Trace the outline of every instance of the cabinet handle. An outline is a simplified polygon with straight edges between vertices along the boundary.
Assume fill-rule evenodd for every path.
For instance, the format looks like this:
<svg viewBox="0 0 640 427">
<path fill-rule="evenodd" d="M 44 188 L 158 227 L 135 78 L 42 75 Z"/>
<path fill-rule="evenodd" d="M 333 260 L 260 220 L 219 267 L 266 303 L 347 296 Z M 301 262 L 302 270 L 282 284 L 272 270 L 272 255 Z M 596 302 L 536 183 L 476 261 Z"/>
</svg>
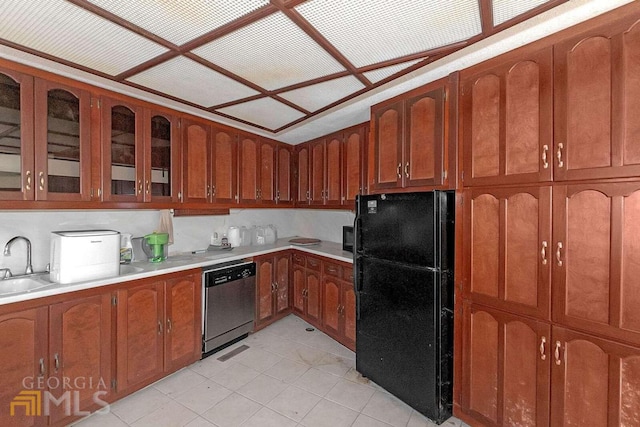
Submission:
<svg viewBox="0 0 640 427">
<path fill-rule="evenodd" d="M 211 188 L 211 193 L 212 197 L 215 197 L 216 192 L 216 188 L 215 185 L 212 185 Z"/>
<path fill-rule="evenodd" d="M 541 256 L 543 265 L 547 265 L 548 261 L 547 260 L 546 252 L 548 245 L 547 241 L 542 241 Z"/>
<path fill-rule="evenodd" d="M 542 158 L 543 168 L 546 169 L 549 167 L 548 158 L 548 156 L 549 146 L 545 144 L 543 147 Z"/>
<path fill-rule="evenodd" d="M 211 195 L 211 186 L 209 185 L 207 185 L 207 197 L 210 197 Z"/>
<path fill-rule="evenodd" d="M 31 190 L 32 179 L 31 176 L 31 171 L 26 171 L 26 189 L 27 191 Z"/>
<path fill-rule="evenodd" d="M 45 186 L 44 172 L 40 171 L 42 172 L 39 172 L 39 190 L 44 192 Z"/>
<path fill-rule="evenodd" d="M 278 200 L 279 202 L 280 198 L 280 191 L 279 189 L 276 193 L 276 200 Z"/>
<path fill-rule="evenodd" d="M 545 352 L 546 337 L 543 336 L 541 339 L 540 348 L 539 348 L 541 360 L 546 360 L 546 350 Z"/>
<path fill-rule="evenodd" d="M 557 244 L 556 257 L 557 264 L 559 267 L 563 266 L 562 255 L 563 244 L 562 242 L 558 242 Z"/>
<path fill-rule="evenodd" d="M 150 186 L 151 184 L 149 180 L 147 180 L 146 183 L 146 193 L 147 195 L 150 194 Z"/>
<path fill-rule="evenodd" d="M 177 196 L 179 201 L 182 201 L 182 197 L 183 197 L 181 192 L 178 192 Z"/>
<path fill-rule="evenodd" d="M 139 180 L 138 185 L 138 193 L 139 195 L 143 193 L 143 184 L 142 180 Z"/>
<path fill-rule="evenodd" d="M 397 167 L 397 176 L 400 180 L 401 176 L 402 178 L 401 171 L 402 166 L 400 162 Z"/>
<path fill-rule="evenodd" d="M 256 200 L 259 199 L 259 190 L 257 189 L 256 188 L 255 197 Z"/>
<path fill-rule="evenodd" d="M 99 198 L 101 197 L 102 193 L 101 188 L 98 188 L 97 190 L 97 194 Z"/>
<path fill-rule="evenodd" d="M 554 354 L 556 366 L 561 364 L 560 353 L 561 342 L 560 341 L 556 341 L 555 345 L 555 349 Z"/>
<path fill-rule="evenodd" d="M 405 165 L 404 171 L 406 178 L 409 178 L 409 163 L 408 161 Z"/>
<path fill-rule="evenodd" d="M 45 364 L 44 362 L 44 358 L 40 358 L 39 361 L 39 370 L 40 376 L 44 376 L 46 372 Z"/>
<path fill-rule="evenodd" d="M 56 353 L 54 355 L 54 372 L 58 372 L 60 365 L 59 355 L 60 354 Z"/>
<path fill-rule="evenodd" d="M 167 320 L 167 333 L 170 333 L 172 328 L 172 323 L 169 317 Z"/>
<path fill-rule="evenodd" d="M 562 157 L 563 143 L 559 143 L 558 146 L 557 150 L 556 155 L 558 162 L 558 167 L 562 168 L 564 165 L 564 161 L 563 163 Z"/>
<path fill-rule="evenodd" d="M 158 321 L 158 335 L 161 335 L 162 333 L 162 323 L 159 319 Z"/>
<path fill-rule="evenodd" d="M 310 193 L 308 189 L 306 192 L 306 200 L 309 200 L 310 198 Z"/>
<path fill-rule="evenodd" d="M 329 267 L 328 266 L 327 271 L 331 273 L 336 273 L 337 271 L 337 269 L 333 267 Z"/>
</svg>

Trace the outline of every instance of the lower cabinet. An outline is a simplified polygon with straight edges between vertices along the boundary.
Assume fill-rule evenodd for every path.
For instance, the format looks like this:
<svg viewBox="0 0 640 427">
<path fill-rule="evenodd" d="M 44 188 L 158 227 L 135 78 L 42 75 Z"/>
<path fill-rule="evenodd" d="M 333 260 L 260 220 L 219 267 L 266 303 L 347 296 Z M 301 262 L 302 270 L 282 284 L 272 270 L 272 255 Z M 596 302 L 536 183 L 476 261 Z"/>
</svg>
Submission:
<svg viewBox="0 0 640 427">
<path fill-rule="evenodd" d="M 290 276 L 291 254 L 288 252 L 275 255 L 269 255 L 255 258 L 256 266 L 256 306 L 255 329 L 259 329 L 290 313 L 291 309 L 290 298 Z"/>
<path fill-rule="evenodd" d="M 321 262 L 320 258 L 303 255 L 299 253 L 294 253 L 293 258 L 293 310 L 300 315 L 303 319 L 317 327 L 321 326 L 321 281 L 320 277 Z"/>
<path fill-rule="evenodd" d="M 111 394 L 112 366 L 112 320 L 111 294 L 106 293 L 0 315 L 0 376 L 2 383 L 0 390 L 0 426 L 35 426 L 51 424 L 62 425 L 79 416 L 88 415 L 85 411 L 99 409 L 102 401 L 108 400 Z"/>
<path fill-rule="evenodd" d="M 473 425 L 502 426 L 640 426 L 640 400 L 637 395 L 640 388 L 640 349 L 522 317 L 468 303 L 464 303 L 464 334 L 462 352 L 464 368 L 461 401 L 464 419 Z"/>
<path fill-rule="evenodd" d="M 201 333 L 201 274 L 199 270 L 193 270 L 189 272 L 138 281 L 117 290 L 117 379 L 116 388 L 118 394 L 127 394 L 152 382 L 199 359 L 201 355 L 202 338 Z"/>
<path fill-rule="evenodd" d="M 329 262 L 323 262 L 322 297 L 323 304 L 322 309 L 322 325 L 325 332 L 355 352 L 355 294 L 353 286 L 352 268 Z"/>
</svg>

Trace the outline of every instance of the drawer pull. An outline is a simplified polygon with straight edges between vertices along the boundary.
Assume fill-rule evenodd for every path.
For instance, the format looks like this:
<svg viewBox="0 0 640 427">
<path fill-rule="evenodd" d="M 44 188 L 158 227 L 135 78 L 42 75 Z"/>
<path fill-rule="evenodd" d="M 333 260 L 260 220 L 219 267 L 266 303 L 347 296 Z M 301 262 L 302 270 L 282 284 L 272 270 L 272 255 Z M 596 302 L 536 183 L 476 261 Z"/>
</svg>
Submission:
<svg viewBox="0 0 640 427">
<path fill-rule="evenodd" d="M 539 348 L 541 360 L 546 360 L 546 350 L 545 352 L 546 337 L 543 336 L 541 339 L 540 348 Z"/>
</svg>

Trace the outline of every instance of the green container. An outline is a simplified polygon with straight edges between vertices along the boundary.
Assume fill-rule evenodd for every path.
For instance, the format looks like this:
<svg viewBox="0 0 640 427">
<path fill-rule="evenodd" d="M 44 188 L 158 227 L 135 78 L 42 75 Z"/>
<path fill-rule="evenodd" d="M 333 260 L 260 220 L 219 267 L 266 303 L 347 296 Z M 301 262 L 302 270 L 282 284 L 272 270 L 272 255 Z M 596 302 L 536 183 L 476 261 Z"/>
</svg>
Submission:
<svg viewBox="0 0 640 427">
<path fill-rule="evenodd" d="M 165 246 L 168 243 L 169 237 L 168 233 L 155 233 L 144 236 L 144 238 L 149 247 L 151 253 L 147 254 L 150 262 L 154 263 L 161 262 L 165 260 L 164 252 Z"/>
</svg>

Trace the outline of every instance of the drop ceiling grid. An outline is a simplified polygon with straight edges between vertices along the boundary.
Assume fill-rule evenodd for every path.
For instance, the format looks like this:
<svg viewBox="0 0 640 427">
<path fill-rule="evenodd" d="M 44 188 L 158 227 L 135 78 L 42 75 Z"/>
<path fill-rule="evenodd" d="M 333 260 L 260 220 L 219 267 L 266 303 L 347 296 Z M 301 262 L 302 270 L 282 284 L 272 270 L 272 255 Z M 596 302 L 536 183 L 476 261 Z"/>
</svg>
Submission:
<svg viewBox="0 0 640 427">
<path fill-rule="evenodd" d="M 410 61 L 366 72 L 363 73 L 365 77 L 373 83 L 376 83 L 397 73 L 423 60 L 424 59 L 419 59 Z"/>
<path fill-rule="evenodd" d="M 268 129 L 275 130 L 287 124 L 304 116 L 303 113 L 269 97 L 267 97 L 215 110 L 228 115 L 262 126 Z"/>
<path fill-rule="evenodd" d="M 215 105 L 222 104 L 258 94 L 258 92 L 234 80 L 183 56 L 179 56 L 170 60 L 144 71 L 129 78 L 127 80 L 133 83 L 186 100 L 206 108 Z"/>
<path fill-rule="evenodd" d="M 365 88 L 365 86 L 356 78 L 352 76 L 347 76 L 308 86 L 279 94 L 279 96 L 302 107 L 308 111 L 314 112 L 322 108 Z"/>
<path fill-rule="evenodd" d="M 172 1 L 150 0 L 87 0 L 95 5 L 116 15 L 176 45 L 181 45 L 202 35 L 235 20 L 269 4 L 269 0 L 188 0 Z"/>
<path fill-rule="evenodd" d="M 115 75 L 167 51 L 167 49 L 147 39 L 74 5 L 62 0 L 35 1 L 13 0 L 3 0 L 0 16 L 0 37 L 21 45 L 106 74 Z"/>
<path fill-rule="evenodd" d="M 478 0 L 458 0 L 454 1 L 432 0 L 410 0 L 394 3 L 396 7 L 389 7 L 389 0 L 355 0 L 351 1 L 329 0 L 310 0 L 296 7 L 296 10 L 351 62 L 357 67 L 361 67 L 451 44 L 460 41 L 465 40 L 480 33 L 481 27 Z"/>
<path fill-rule="evenodd" d="M 193 50 L 193 53 L 230 71 L 235 74 L 268 90 L 273 90 L 343 71 L 345 70 L 338 62 L 282 13 L 278 12 Z"/>
<path fill-rule="evenodd" d="M 507 0 L 492 0 L 493 20 L 494 27 L 515 17 L 531 10 L 548 2 L 550 0 L 521 0 L 517 1 Z"/>
</svg>

